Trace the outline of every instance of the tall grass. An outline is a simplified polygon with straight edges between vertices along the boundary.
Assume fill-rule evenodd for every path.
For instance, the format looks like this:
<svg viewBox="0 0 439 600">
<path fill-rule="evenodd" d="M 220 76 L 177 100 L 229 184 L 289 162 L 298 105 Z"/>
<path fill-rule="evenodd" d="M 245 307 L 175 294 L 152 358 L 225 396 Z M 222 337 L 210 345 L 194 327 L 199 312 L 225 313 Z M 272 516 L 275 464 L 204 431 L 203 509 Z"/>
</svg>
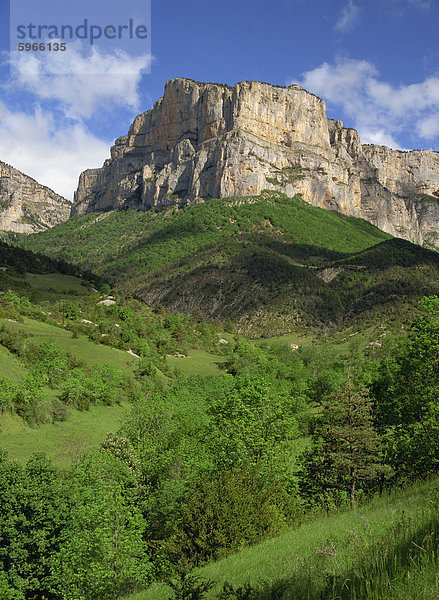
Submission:
<svg viewBox="0 0 439 600">
<path fill-rule="evenodd" d="M 437 599 L 439 595 L 436 569 L 439 538 L 439 513 L 438 509 L 439 481 L 435 480 L 378 498 L 354 511 L 348 510 L 326 517 L 322 516 L 298 528 L 198 570 L 196 574 L 215 583 L 206 598 L 215 599 L 226 580 L 236 588 L 249 583 L 254 590 L 250 600 L 356 600 Z M 157 585 L 133 597 L 129 600 L 167 600 L 172 596 L 168 587 Z"/>
</svg>

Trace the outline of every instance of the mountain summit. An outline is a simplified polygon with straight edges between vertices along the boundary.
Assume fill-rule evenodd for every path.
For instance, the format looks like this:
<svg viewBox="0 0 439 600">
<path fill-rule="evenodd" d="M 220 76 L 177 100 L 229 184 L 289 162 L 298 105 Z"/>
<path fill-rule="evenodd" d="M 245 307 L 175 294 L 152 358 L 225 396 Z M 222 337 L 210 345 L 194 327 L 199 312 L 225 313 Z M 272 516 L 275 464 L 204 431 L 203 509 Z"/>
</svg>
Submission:
<svg viewBox="0 0 439 600">
<path fill-rule="evenodd" d="M 57 194 L 49 188 L 40 184 L 35 180 L 9 165 L 0 161 L 0 230 L 29 234 L 42 231 L 68 219 L 72 205 L 68 200 Z"/>
<path fill-rule="evenodd" d="M 343 127 L 343 122 L 326 118 L 325 101 L 296 85 L 285 88 L 254 81 L 243 81 L 233 87 L 178 78 L 167 82 L 163 97 L 149 110 L 136 117 L 127 135 L 118 138 L 111 150 L 111 158 L 99 169 L 87 170 L 81 174 L 72 211 L 73 215 L 95 211 L 130 207 L 140 209 L 198 202 L 211 198 L 257 195 L 264 189 L 280 191 L 290 196 L 298 194 L 308 203 L 345 214 L 364 218 L 388 233 L 421 244 L 439 247 L 437 228 L 439 220 L 439 153 L 428 150 L 401 151 L 375 145 L 362 145 L 356 130 Z"/>
</svg>

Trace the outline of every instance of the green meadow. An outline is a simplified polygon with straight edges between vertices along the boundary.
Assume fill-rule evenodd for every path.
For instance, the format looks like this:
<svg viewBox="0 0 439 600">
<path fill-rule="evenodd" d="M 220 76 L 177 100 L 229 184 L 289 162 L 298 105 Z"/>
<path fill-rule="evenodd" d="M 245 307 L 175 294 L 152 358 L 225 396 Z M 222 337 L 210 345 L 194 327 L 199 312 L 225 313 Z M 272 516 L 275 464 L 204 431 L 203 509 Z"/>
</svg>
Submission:
<svg viewBox="0 0 439 600">
<path fill-rule="evenodd" d="M 436 563 L 439 544 L 439 518 L 438 505 L 439 481 L 435 479 L 376 499 L 355 510 L 342 510 L 334 514 L 317 516 L 308 522 L 286 531 L 281 535 L 235 553 L 224 559 L 194 571 L 194 575 L 215 584 L 205 598 L 216 599 L 226 581 L 236 589 L 250 584 L 256 591 L 250 598 L 260 600 L 338 600 L 342 599 L 369 600 L 433 600 L 438 597 L 439 585 Z M 155 584 L 144 592 L 130 596 L 128 600 L 168 600 L 174 598 L 168 585 Z"/>
<path fill-rule="evenodd" d="M 209 374 L 213 375 L 222 373 L 221 366 L 224 362 L 224 357 L 210 353 L 202 350 L 190 349 L 187 355 L 183 356 L 167 356 L 166 359 L 167 363 L 171 369 L 176 369 L 187 374 Z"/>
<path fill-rule="evenodd" d="M 74 338 L 71 332 L 61 327 L 57 327 L 47 323 L 23 317 L 23 322 L 12 322 L 6 319 L 0 319 L 0 324 L 5 325 L 10 331 L 23 331 L 28 334 L 33 342 L 38 343 L 46 341 L 51 341 L 56 342 L 63 351 L 70 353 L 79 359 L 89 364 L 98 363 L 109 363 L 120 369 L 127 371 L 132 371 L 138 360 L 126 352 L 119 349 L 96 344 L 83 335 L 79 335 L 78 338 Z"/>
<path fill-rule="evenodd" d="M 53 464 L 61 468 L 67 468 L 74 462 L 80 459 L 84 453 L 97 447 L 106 437 L 110 433 L 116 433 L 119 428 L 128 408 L 128 404 L 109 406 L 92 406 L 89 411 L 70 410 L 66 421 L 58 423 L 46 423 L 36 428 L 30 427 L 18 417 L 6 414 L 0 416 L 0 447 L 6 450 L 10 459 L 25 463 L 31 455 L 37 452 L 44 452 Z"/>
</svg>

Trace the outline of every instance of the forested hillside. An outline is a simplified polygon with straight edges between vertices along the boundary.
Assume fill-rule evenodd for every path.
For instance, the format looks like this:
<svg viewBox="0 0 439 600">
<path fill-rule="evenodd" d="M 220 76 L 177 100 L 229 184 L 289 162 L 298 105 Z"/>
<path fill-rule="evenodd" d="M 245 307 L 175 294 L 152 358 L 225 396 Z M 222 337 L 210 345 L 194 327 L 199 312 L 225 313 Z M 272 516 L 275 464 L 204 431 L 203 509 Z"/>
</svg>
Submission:
<svg viewBox="0 0 439 600">
<path fill-rule="evenodd" d="M 207 598 L 268 600 L 282 598 L 392 598 L 394 581 L 406 594 L 407 568 L 416 563 L 418 586 L 430 593 L 437 555 L 436 484 L 408 490 L 409 482 L 436 477 L 438 461 L 438 349 L 439 299 L 432 294 L 416 304 L 415 299 L 432 285 L 428 275 L 436 269 L 436 255 L 399 240 L 375 240 L 365 224 L 369 246 L 359 240 L 346 251 L 322 248 L 320 255 L 303 252 L 301 260 L 312 271 L 328 257 L 346 272 L 362 263 L 358 273 L 395 273 L 394 281 L 380 291 L 388 306 L 399 289 L 411 316 L 398 297 L 386 320 L 360 310 L 349 325 L 325 330 L 318 327 L 294 329 L 288 335 L 256 340 L 243 336 L 229 319 L 227 323 L 206 317 L 199 309 L 182 315 L 158 305 L 150 307 L 120 291 L 92 273 L 2 244 L 0 277 L 0 447 L 4 448 L 0 464 L 0 597 L 16 600 L 121 598 L 135 592 L 139 598 Z M 273 568 L 234 570 L 247 555 Z M 354 307 L 358 278 L 345 279 L 346 296 Z M 386 552 L 379 554 L 374 529 L 386 538 Z M 292 541 L 298 534 L 308 551 L 302 555 Z M 169 216 L 147 217 L 167 226 Z M 125 213 L 127 219 L 146 219 L 143 214 Z M 199 224 L 188 237 L 189 241 L 198 235 Z M 372 500 L 382 494 L 390 494 L 389 500 Z M 298 557 L 293 564 L 284 553 Z M 383 518 L 389 529 L 380 530 Z M 251 555 L 239 553 L 246 546 Z"/>
<path fill-rule="evenodd" d="M 439 255 L 402 240 L 396 240 L 364 221 L 313 207 L 296 198 L 265 191 L 260 197 L 249 199 L 212 200 L 204 204 L 159 213 L 131 211 L 92 214 L 72 219 L 42 234 L 26 238 L 23 242 L 27 248 L 48 252 L 51 256 L 64 259 L 94 271 L 106 278 L 121 291 L 134 295 L 152 305 L 160 303 L 171 309 L 187 313 L 199 308 L 210 317 L 237 322 L 239 330 L 250 335 L 283 334 L 299 326 L 321 328 L 350 325 L 368 318 L 407 318 L 421 297 L 435 292 L 439 281 Z"/>
</svg>

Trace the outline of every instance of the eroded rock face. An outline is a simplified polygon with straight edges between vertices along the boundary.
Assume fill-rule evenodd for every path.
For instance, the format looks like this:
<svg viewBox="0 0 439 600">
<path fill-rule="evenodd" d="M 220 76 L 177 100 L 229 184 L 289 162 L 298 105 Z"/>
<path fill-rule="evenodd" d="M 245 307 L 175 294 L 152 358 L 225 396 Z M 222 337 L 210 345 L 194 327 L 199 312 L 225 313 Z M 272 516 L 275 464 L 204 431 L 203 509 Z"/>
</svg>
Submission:
<svg viewBox="0 0 439 600">
<path fill-rule="evenodd" d="M 364 218 L 391 234 L 419 243 L 439 247 L 439 152 L 426 151 L 399 152 L 382 146 L 362 145 L 356 131 L 344 128 L 342 122 L 327 119 L 324 101 L 296 85 L 284 88 L 256 82 L 241 82 L 233 87 L 200 83 L 185 79 L 173 79 L 166 84 L 164 95 L 151 110 L 136 117 L 127 135 L 117 139 L 111 151 L 111 157 L 101 169 L 89 170 L 81 174 L 72 211 L 73 215 L 100 210 L 131 207 L 142 209 L 195 202 L 217 197 L 258 195 L 264 188 L 282 191 L 288 195 L 301 194 L 305 201 L 321 207 Z"/>
<path fill-rule="evenodd" d="M 32 233 L 42 231 L 68 219 L 71 209 L 71 203 L 48 188 L 40 184 L 33 179 L 7 164 L 0 161 L 0 230 L 22 233 Z"/>
</svg>

